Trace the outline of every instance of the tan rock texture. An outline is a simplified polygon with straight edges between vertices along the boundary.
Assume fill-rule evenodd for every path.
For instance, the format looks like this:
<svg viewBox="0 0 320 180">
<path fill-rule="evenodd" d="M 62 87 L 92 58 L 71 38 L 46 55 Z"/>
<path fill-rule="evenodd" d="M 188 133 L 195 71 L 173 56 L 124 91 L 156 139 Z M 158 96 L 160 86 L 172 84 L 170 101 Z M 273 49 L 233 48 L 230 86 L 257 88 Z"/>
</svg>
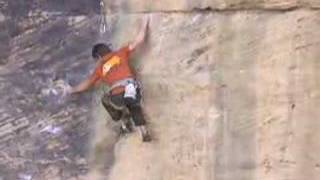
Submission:
<svg viewBox="0 0 320 180">
<path fill-rule="evenodd" d="M 107 10 L 111 13 L 114 12 L 122 12 L 126 13 L 128 12 L 132 13 L 145 12 L 156 12 L 181 11 L 204 10 L 237 10 L 252 9 L 275 10 L 281 10 L 299 8 L 316 8 L 316 9 L 320 7 L 320 2 L 316 0 L 129 0 L 109 1 L 105 0 Z"/>
<path fill-rule="evenodd" d="M 288 179 L 293 180 L 310 179 L 315 180 L 319 179 L 319 158 L 317 154 L 320 147 L 319 139 L 319 114 L 317 110 L 319 103 L 319 43 L 320 37 L 319 10 L 302 10 L 289 11 L 245 11 L 193 13 L 152 13 L 148 42 L 145 47 L 135 57 L 139 74 L 144 86 L 145 111 L 156 139 L 152 144 L 141 144 L 138 136 L 131 136 L 126 139 L 121 139 L 117 146 L 115 163 L 109 175 L 111 180 L 163 180 L 269 180 Z M 122 14 L 116 23 L 114 41 L 119 46 L 135 35 L 140 21 L 144 15 Z"/>
</svg>

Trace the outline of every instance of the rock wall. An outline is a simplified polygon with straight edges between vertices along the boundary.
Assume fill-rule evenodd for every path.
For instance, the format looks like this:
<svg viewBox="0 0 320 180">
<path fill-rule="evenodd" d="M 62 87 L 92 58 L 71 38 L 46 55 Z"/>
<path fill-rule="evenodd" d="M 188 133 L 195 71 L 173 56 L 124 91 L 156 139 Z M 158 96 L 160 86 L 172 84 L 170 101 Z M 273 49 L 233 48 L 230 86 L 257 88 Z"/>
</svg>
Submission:
<svg viewBox="0 0 320 180">
<path fill-rule="evenodd" d="M 318 141 L 320 124 L 317 119 L 320 115 L 316 109 L 319 104 L 319 50 L 320 3 L 315 0 L 236 0 L 205 0 L 197 1 L 181 0 L 169 1 L 165 0 L 153 1 L 136 0 L 105 1 L 107 24 L 107 33 L 99 35 L 99 24 L 101 20 L 98 1 L 21 1 L 0 1 L 0 39 L 4 42 L 0 46 L 0 112 L 0 179 L 10 180 L 23 179 L 44 180 L 49 179 L 78 180 L 145 180 L 281 180 L 319 179 L 320 161 L 317 155 L 320 145 Z M 116 125 L 110 121 L 108 116 L 99 104 L 100 90 L 93 99 L 90 93 L 63 99 L 46 95 L 49 87 L 61 79 L 74 85 L 85 78 L 93 66 L 90 56 L 90 48 L 97 41 L 111 41 L 115 49 L 133 39 L 139 29 L 140 20 L 147 14 L 151 14 L 150 30 L 146 44 L 131 58 L 144 88 L 144 105 L 145 113 L 155 139 L 153 143 L 143 144 L 137 133 L 118 139 L 115 129 Z"/>
<path fill-rule="evenodd" d="M 90 1 L 79 1 L 70 4 L 66 2 L 30 1 L 0 1 L 0 37 L 1 41 L 0 50 L 0 160 L 0 180 L 18 180 L 30 179 L 34 180 L 57 179 L 69 179 L 80 178 L 88 172 L 88 154 L 90 147 L 90 126 L 94 123 L 91 113 L 90 102 L 92 98 L 90 93 L 67 99 L 59 99 L 60 96 L 48 95 L 48 91 L 58 80 L 65 80 L 72 84 L 78 83 L 88 74 L 90 69 L 94 64 L 90 57 L 90 48 L 99 36 L 99 6 L 99 2 Z M 83 8 L 84 4 L 91 5 Z"/>
<path fill-rule="evenodd" d="M 114 18 L 119 18 L 115 28 L 114 43 L 119 46 L 135 36 L 141 18 L 146 15 L 141 12 L 150 12 L 152 17 L 147 45 L 137 54 L 135 59 L 139 74 L 144 86 L 145 112 L 157 141 L 150 144 L 141 144 L 138 137 L 131 136 L 126 139 L 121 139 L 117 146 L 115 163 L 109 175 L 110 180 L 158 180 L 162 179 L 179 180 L 263 180 L 288 179 L 292 180 L 311 179 L 319 179 L 319 159 L 316 155 L 320 145 L 318 141 L 319 115 L 316 108 L 319 103 L 319 42 L 319 13 L 316 1 L 215 1 L 167 1 L 148 2 L 140 1 L 126 1 L 109 7 L 106 12 L 112 12 L 109 16 L 110 22 Z"/>
<path fill-rule="evenodd" d="M 317 9 L 320 7 L 320 3 L 316 0 L 197 0 L 199 1 L 191 0 L 160 0 L 156 1 L 142 0 L 128 0 L 110 1 L 104 0 L 107 4 L 107 8 L 109 12 L 116 12 L 120 11 L 126 13 L 151 12 L 169 12 L 176 11 L 189 12 L 195 10 L 223 10 L 221 11 L 230 10 L 246 10 L 251 9 L 258 10 L 256 9 L 267 10 L 284 10 L 300 8 Z"/>
</svg>

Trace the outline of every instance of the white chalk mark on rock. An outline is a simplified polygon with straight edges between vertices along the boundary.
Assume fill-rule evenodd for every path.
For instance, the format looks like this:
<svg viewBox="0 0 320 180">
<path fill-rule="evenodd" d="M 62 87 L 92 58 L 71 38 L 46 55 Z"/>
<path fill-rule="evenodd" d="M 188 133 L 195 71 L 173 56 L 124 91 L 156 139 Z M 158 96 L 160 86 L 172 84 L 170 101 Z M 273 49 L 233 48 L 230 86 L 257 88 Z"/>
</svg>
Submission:
<svg viewBox="0 0 320 180">
<path fill-rule="evenodd" d="M 49 125 L 47 126 L 41 130 L 40 131 L 41 133 L 46 132 L 54 135 L 58 135 L 62 133 L 62 128 L 60 127 L 55 126 L 51 125 Z"/>
</svg>

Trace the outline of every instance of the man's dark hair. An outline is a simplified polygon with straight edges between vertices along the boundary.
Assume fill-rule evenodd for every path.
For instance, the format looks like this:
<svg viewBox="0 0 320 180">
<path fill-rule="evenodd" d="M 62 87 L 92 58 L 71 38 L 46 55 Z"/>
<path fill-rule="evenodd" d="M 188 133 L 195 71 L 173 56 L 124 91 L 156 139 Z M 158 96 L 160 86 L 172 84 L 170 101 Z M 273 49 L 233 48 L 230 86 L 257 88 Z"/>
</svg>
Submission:
<svg viewBox="0 0 320 180">
<path fill-rule="evenodd" d="M 92 49 L 92 57 L 96 59 L 102 57 L 106 55 L 112 51 L 110 47 L 107 45 L 103 43 L 97 43 L 99 44 L 95 44 Z"/>
</svg>

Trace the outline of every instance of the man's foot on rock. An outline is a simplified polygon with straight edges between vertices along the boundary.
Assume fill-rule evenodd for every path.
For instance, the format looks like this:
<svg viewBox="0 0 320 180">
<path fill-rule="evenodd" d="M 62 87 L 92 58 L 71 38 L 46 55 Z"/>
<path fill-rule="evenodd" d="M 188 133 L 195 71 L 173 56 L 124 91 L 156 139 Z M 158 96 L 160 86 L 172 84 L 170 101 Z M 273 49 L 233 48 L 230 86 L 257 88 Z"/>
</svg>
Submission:
<svg viewBox="0 0 320 180">
<path fill-rule="evenodd" d="M 129 121 L 123 122 L 122 120 L 120 130 L 120 134 L 127 134 L 133 132 L 133 128 L 131 122 Z"/>
<path fill-rule="evenodd" d="M 142 125 L 144 126 L 139 126 L 138 128 L 142 137 L 142 141 L 145 142 L 150 142 L 152 140 L 151 136 L 146 127 L 147 126 Z"/>
<path fill-rule="evenodd" d="M 147 133 L 143 135 L 142 140 L 144 142 L 151 142 L 152 140 L 151 135 L 148 133 Z"/>
</svg>

